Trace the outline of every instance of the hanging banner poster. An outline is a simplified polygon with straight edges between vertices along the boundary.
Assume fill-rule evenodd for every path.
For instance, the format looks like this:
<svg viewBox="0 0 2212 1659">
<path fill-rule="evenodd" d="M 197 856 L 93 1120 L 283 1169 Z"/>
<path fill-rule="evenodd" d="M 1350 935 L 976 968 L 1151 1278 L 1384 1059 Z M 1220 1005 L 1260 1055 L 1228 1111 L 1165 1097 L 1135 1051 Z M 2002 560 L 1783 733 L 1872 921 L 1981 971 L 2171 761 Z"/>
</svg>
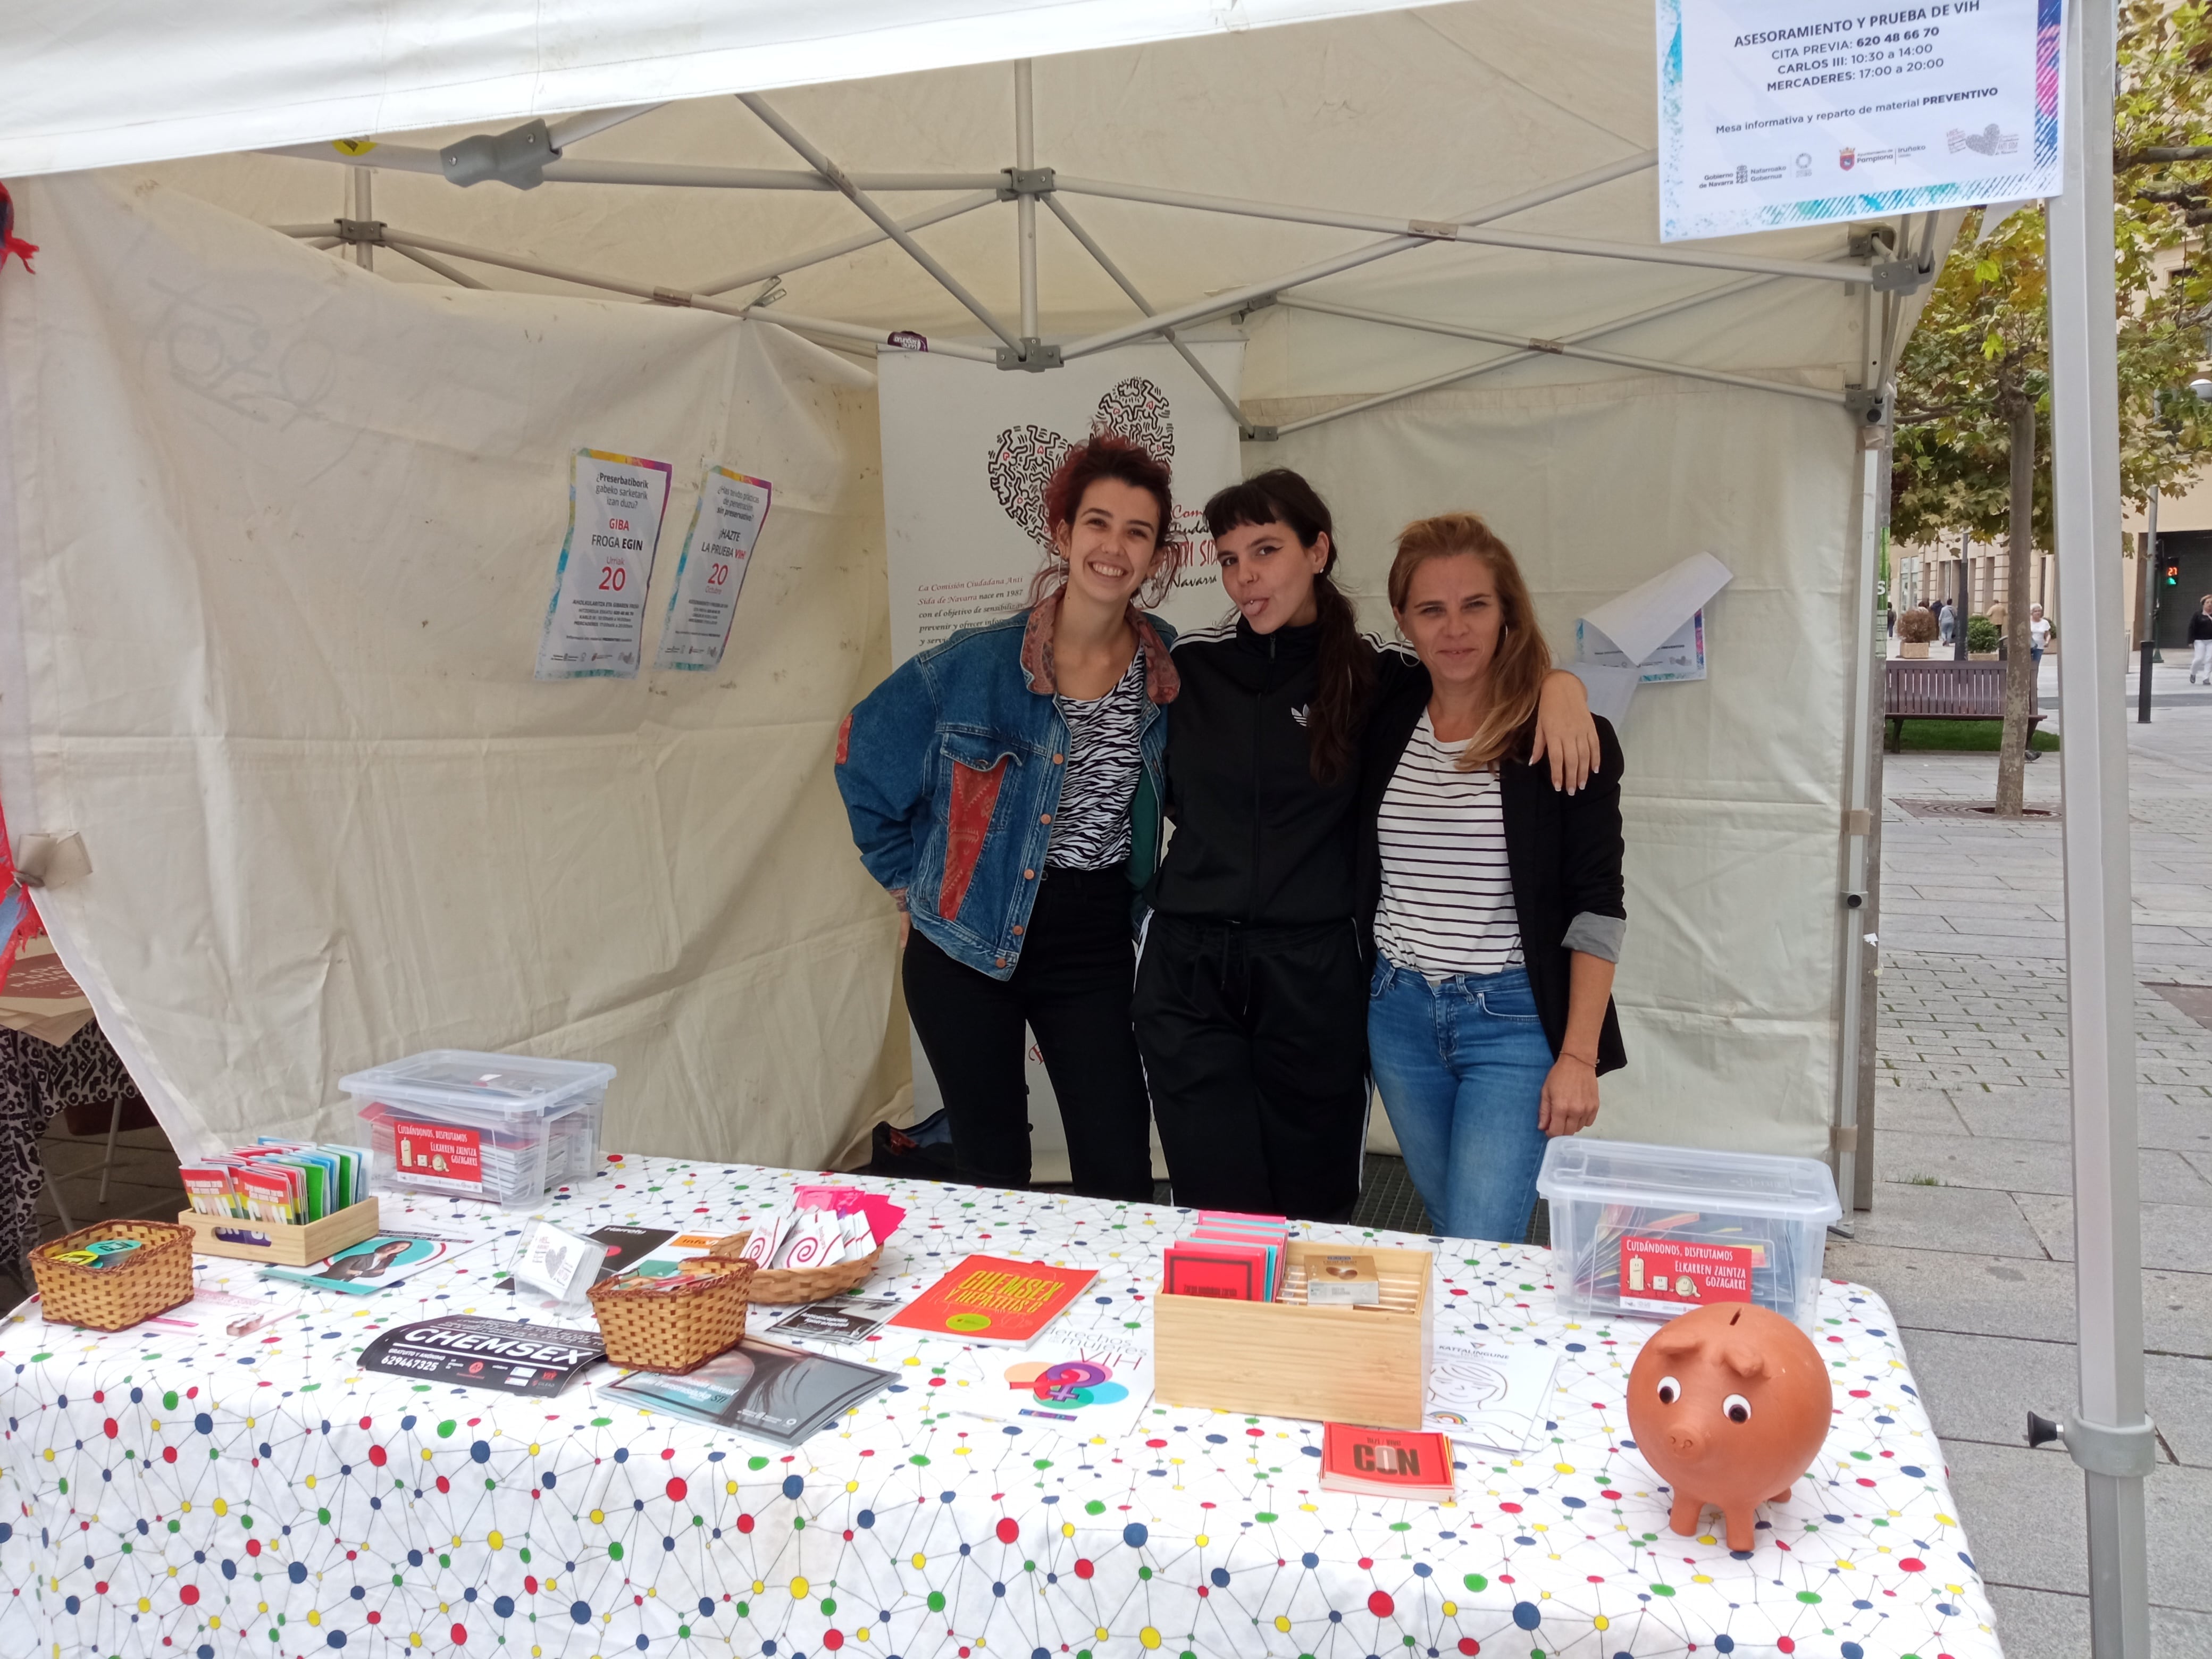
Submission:
<svg viewBox="0 0 2212 1659">
<path fill-rule="evenodd" d="M 1661 235 L 1668 242 L 2051 196 L 2061 189 L 2061 0 L 1947 0 L 1852 7 L 1823 0 L 1658 0 Z"/>
<path fill-rule="evenodd" d="M 750 559 L 770 506 L 771 484 L 716 466 L 706 473 L 683 550 L 653 665 L 655 670 L 709 671 L 721 660 Z"/>
<path fill-rule="evenodd" d="M 537 659 L 535 678 L 634 678 L 640 665 L 646 599 L 673 471 L 668 463 L 585 449 L 574 456 L 569 520 Z"/>
</svg>

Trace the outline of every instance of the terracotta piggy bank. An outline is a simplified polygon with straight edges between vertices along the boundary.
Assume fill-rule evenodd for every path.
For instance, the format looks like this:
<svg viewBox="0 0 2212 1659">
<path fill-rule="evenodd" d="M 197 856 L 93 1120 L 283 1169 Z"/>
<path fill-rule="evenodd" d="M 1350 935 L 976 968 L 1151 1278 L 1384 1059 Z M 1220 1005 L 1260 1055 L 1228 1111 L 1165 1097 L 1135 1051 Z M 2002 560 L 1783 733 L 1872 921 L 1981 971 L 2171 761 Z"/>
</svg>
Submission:
<svg viewBox="0 0 2212 1659">
<path fill-rule="evenodd" d="M 1670 1322 L 1647 1341 L 1631 1371 L 1626 1413 L 1638 1450 L 1674 1493 L 1669 1524 L 1677 1534 L 1696 1535 L 1702 1510 L 1709 1504 L 1723 1511 L 1729 1549 L 1747 1551 L 1754 1545 L 1754 1505 L 1788 1499 L 1791 1484 L 1805 1473 L 1826 1438 L 1832 1411 L 1830 1378 L 1811 1340 L 1787 1318 L 1748 1303 L 1703 1305 Z"/>
</svg>

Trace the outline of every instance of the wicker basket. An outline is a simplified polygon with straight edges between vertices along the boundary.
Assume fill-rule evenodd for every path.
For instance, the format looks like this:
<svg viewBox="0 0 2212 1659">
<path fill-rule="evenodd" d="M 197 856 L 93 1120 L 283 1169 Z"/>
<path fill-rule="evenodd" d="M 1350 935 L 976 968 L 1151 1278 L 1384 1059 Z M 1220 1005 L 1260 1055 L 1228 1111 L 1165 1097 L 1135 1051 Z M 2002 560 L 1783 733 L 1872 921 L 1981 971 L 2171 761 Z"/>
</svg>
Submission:
<svg viewBox="0 0 2212 1659">
<path fill-rule="evenodd" d="M 817 1268 L 756 1271 L 750 1300 L 763 1305 L 786 1305 L 808 1303 L 832 1297 L 860 1285 L 872 1275 L 882 1258 L 882 1247 L 857 1261 Z M 711 1256 L 725 1259 L 739 1257 L 751 1234 L 750 1229 L 719 1239 L 708 1252 Z"/>
<path fill-rule="evenodd" d="M 105 1331 L 123 1330 L 192 1299 L 192 1230 L 173 1224 L 137 1220 L 116 1220 L 83 1228 L 32 1251 L 32 1263 L 44 1316 L 47 1321 Z M 140 1248 L 128 1253 L 120 1265 L 109 1267 L 64 1261 L 56 1258 L 97 1242 L 125 1238 L 137 1240 Z"/>
<path fill-rule="evenodd" d="M 592 1286 L 588 1296 L 611 1361 L 623 1367 L 682 1374 L 734 1346 L 744 1337 L 750 1289 L 755 1276 L 754 1264 L 738 1261 L 720 1272 L 684 1274 L 644 1285 L 629 1285 L 618 1279 Z"/>
</svg>

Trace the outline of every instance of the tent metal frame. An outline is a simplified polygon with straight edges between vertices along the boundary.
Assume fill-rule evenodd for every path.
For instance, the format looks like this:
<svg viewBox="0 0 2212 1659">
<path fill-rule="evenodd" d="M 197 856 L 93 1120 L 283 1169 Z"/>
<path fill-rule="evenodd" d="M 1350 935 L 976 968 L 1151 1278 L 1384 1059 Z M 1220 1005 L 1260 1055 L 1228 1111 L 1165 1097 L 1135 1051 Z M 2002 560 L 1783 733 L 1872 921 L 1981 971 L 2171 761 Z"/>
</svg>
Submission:
<svg viewBox="0 0 2212 1659">
<path fill-rule="evenodd" d="M 1937 216 L 1896 226 L 1892 244 L 1826 262 L 1771 258 L 1734 250 L 1638 245 L 1491 228 L 1498 221 L 1655 165 L 1648 151 L 1441 222 L 1283 205 L 1061 175 L 1036 164 L 1031 66 L 1016 64 L 1015 165 L 995 173 L 846 173 L 757 94 L 739 99 L 807 163 L 805 170 L 740 169 L 572 158 L 567 148 L 659 105 L 591 112 L 472 138 L 440 152 L 386 144 L 357 156 L 310 144 L 270 150 L 356 167 L 352 217 L 276 228 L 322 248 L 392 249 L 458 285 L 486 286 L 447 259 L 504 268 L 611 293 L 773 324 L 846 349 L 904 347 L 1035 372 L 1135 341 L 1164 340 L 1197 367 L 1180 331 L 1268 306 L 1507 349 L 1500 354 L 1274 428 L 1257 425 L 1213 378 L 1199 371 L 1249 440 L 1269 440 L 1549 355 L 1838 404 L 1855 418 L 1862 460 L 1854 494 L 1856 617 L 1872 627 L 1889 393 L 1905 297 L 1933 277 Z M 2055 523 L 2061 607 L 2075 622 L 2060 668 L 2066 930 L 2078 1325 L 2079 1408 L 2031 1430 L 2031 1442 L 2058 1438 L 2085 1474 L 2094 1654 L 2100 1659 L 2146 1659 L 2150 1649 L 2143 1480 L 2155 1465 L 2154 1430 L 2145 1413 L 2124 668 L 2122 599 L 2104 578 L 2096 550 L 2121 517 L 2112 237 L 2112 115 L 2117 25 L 2113 0 L 2064 8 L 2065 191 L 2049 204 Z M 464 185 L 495 178 L 524 189 L 545 182 L 843 193 L 872 229 L 689 289 L 653 286 L 391 228 L 368 213 L 369 167 L 436 173 Z M 1735 281 L 1548 340 L 1341 304 L 1294 292 L 1328 276 L 1437 242 L 1730 272 Z M 1589 343 L 1781 279 L 1862 284 L 1867 306 L 1865 384 L 1844 392 L 1638 356 Z M 1382 234 L 1380 239 L 1261 283 L 1159 310 L 1067 208 L 1067 195 Z M 999 340 L 998 349 L 774 309 L 782 275 L 892 240 Z M 1835 1136 L 1839 1186 L 1849 1192 L 1857 1150 L 1862 968 L 1876 941 L 1852 902 L 1865 889 L 1872 813 L 1869 742 L 1874 654 L 1854 638 L 1844 864 L 1842 1047 Z M 1056 344 L 1040 337 L 1036 204 L 1040 201 L 1140 313 L 1137 321 Z M 1010 327 L 918 243 L 915 233 L 1000 200 L 1014 202 L 1021 315 Z M 877 195 L 963 191 L 920 214 L 894 218 Z M 766 285 L 745 303 L 718 296 L 758 282 Z"/>
</svg>

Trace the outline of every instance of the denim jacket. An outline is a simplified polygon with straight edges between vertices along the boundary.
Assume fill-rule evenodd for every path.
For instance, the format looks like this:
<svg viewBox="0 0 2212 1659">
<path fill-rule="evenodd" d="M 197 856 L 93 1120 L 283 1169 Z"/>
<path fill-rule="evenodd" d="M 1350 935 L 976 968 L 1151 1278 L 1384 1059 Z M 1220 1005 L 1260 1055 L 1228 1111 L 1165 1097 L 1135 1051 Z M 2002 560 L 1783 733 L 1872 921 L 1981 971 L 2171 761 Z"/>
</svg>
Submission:
<svg viewBox="0 0 2212 1659">
<path fill-rule="evenodd" d="M 835 773 L 864 866 L 910 914 L 913 927 L 952 958 L 1002 981 L 1013 975 L 1043 868 L 1064 776 L 1068 731 L 1058 708 L 1052 646 L 1059 600 L 1055 593 L 1026 612 L 957 635 L 897 668 L 846 717 L 837 740 Z M 1180 687 L 1169 652 L 1173 629 L 1132 606 L 1129 616 L 1146 659 L 1146 700 L 1139 733 L 1144 770 L 1133 805 L 1132 882 L 1141 887 L 1157 864 L 1166 738 L 1165 708 Z"/>
</svg>

